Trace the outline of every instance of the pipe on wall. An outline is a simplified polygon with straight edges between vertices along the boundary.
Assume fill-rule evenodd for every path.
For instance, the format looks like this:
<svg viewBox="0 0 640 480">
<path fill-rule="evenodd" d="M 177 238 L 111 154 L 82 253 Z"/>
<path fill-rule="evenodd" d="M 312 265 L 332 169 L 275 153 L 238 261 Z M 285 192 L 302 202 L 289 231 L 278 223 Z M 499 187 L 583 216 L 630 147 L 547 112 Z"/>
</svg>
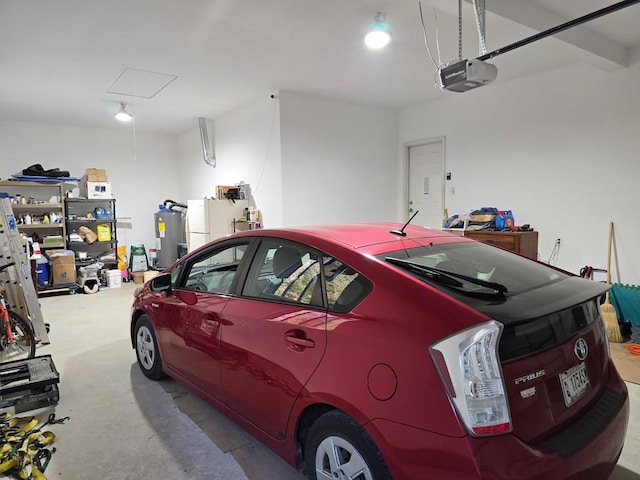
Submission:
<svg viewBox="0 0 640 480">
<path fill-rule="evenodd" d="M 209 143 L 207 128 L 206 119 L 202 117 L 199 117 L 198 120 L 203 153 L 203 157 L 206 164 L 214 168 L 216 167 L 216 160 Z"/>
</svg>

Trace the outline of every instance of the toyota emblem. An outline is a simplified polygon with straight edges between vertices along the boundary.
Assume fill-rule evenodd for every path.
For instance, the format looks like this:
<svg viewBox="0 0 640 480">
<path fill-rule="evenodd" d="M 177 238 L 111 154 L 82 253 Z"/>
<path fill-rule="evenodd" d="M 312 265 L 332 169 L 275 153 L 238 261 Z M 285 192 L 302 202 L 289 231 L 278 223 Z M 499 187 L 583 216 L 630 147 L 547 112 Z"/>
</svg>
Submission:
<svg viewBox="0 0 640 480">
<path fill-rule="evenodd" d="M 588 354 L 588 347 L 587 343 L 583 338 L 579 338 L 576 342 L 574 346 L 574 352 L 577 357 L 580 361 L 584 361 L 586 358 Z"/>
</svg>

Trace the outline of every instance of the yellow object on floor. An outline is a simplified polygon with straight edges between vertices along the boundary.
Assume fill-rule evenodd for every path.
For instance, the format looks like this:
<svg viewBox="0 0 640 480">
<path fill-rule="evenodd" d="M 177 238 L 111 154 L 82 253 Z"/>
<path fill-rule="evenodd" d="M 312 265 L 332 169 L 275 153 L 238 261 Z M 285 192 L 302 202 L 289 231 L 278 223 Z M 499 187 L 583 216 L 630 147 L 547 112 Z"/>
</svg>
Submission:
<svg viewBox="0 0 640 480">
<path fill-rule="evenodd" d="M 51 414 L 46 422 L 39 426 L 39 421 L 34 417 L 19 417 L 11 418 L 10 414 L 6 412 L 0 415 L 0 473 L 6 473 L 18 478 L 26 480 L 46 480 L 44 472 L 50 460 L 54 449 L 48 448 L 55 439 L 55 434 L 50 431 L 42 431 L 45 426 L 56 423 L 63 423 L 68 417 L 59 420 L 55 420 L 55 414 Z"/>
</svg>

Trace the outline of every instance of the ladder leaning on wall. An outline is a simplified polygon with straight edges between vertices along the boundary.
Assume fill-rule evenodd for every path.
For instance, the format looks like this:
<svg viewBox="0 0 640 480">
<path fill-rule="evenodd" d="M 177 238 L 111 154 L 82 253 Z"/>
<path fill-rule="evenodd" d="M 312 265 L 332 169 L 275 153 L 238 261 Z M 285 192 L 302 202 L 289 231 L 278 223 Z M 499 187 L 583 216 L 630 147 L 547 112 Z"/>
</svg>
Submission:
<svg viewBox="0 0 640 480">
<path fill-rule="evenodd" d="M 31 275 L 31 267 L 28 252 L 28 246 L 19 233 L 11 205 L 8 198 L 0 199 L 0 267 L 13 263 L 14 264 L 1 272 L 0 279 L 6 290 L 6 298 L 10 308 L 32 323 L 36 339 L 40 345 L 49 344 L 48 333 L 43 318 L 34 284 Z"/>
</svg>

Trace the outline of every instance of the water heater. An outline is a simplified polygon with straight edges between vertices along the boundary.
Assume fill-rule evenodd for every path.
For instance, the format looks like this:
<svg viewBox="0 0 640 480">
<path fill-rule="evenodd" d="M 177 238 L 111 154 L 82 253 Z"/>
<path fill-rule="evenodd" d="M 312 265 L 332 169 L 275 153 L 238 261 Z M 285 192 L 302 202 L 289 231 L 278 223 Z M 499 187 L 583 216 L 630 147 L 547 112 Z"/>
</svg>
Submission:
<svg viewBox="0 0 640 480">
<path fill-rule="evenodd" d="M 159 209 L 154 215 L 155 234 L 157 254 L 157 268 L 166 268 L 178 259 L 183 249 L 186 242 L 186 205 L 177 203 L 170 200 L 166 200 L 163 205 L 159 205 Z"/>
</svg>

